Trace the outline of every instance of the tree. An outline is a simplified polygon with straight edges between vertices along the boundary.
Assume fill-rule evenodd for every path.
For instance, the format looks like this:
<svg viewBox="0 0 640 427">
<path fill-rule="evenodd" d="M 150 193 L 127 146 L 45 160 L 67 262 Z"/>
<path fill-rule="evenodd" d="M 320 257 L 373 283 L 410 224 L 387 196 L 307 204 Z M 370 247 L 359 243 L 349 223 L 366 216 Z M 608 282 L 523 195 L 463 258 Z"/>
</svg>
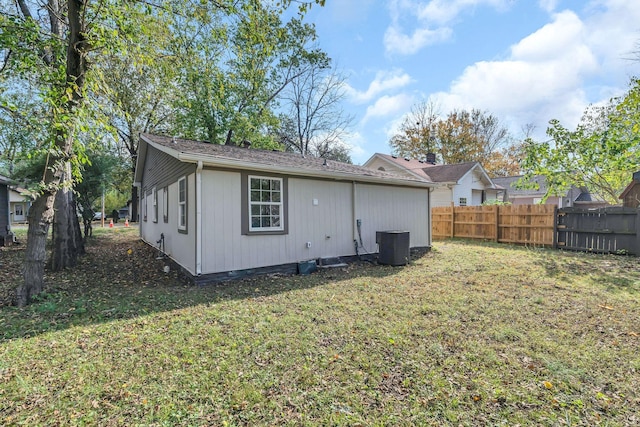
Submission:
<svg viewBox="0 0 640 427">
<path fill-rule="evenodd" d="M 551 140 L 543 142 L 528 140 L 523 167 L 525 171 L 524 183 L 537 174 L 546 177 L 547 191 L 545 197 L 567 191 L 572 186 L 586 186 L 592 194 L 613 204 L 617 204 L 619 196 L 627 184 L 632 173 L 640 169 L 640 80 L 634 78 L 630 84 L 630 89 L 624 97 L 614 98 L 605 106 L 588 106 L 574 132 L 562 126 L 558 120 L 551 120 L 547 133 Z"/>
<path fill-rule="evenodd" d="M 432 153 L 436 155 L 436 159 L 445 164 L 452 164 L 473 161 L 490 164 L 499 160 L 504 161 L 506 157 L 501 157 L 500 150 L 504 150 L 510 138 L 507 129 L 503 127 L 495 116 L 477 109 L 467 110 L 455 110 L 449 113 L 445 119 L 440 118 L 437 105 L 432 101 L 426 101 L 415 106 L 403 121 L 398 133 L 391 138 L 390 143 L 393 152 L 399 156 L 425 159 L 427 154 Z"/>
<path fill-rule="evenodd" d="M 173 62 L 163 58 L 154 58 L 153 64 L 146 64 L 143 58 L 135 59 L 130 55 L 111 55 L 96 65 L 100 70 L 107 90 L 100 94 L 95 94 L 102 113 L 107 117 L 108 124 L 116 133 L 115 139 L 119 155 L 128 160 L 131 184 L 136 165 L 140 133 L 169 133 L 173 127 L 173 108 L 177 87 L 171 82 L 175 77 Z M 138 216 L 138 188 L 130 184 L 131 219 L 135 221 Z"/>
<path fill-rule="evenodd" d="M 17 289 L 17 305 L 25 305 L 31 296 L 43 289 L 46 238 L 50 226 L 55 220 L 52 265 L 54 269 L 74 265 L 82 240 L 71 191 L 73 180 L 79 178 L 80 166 L 86 158 L 77 135 L 86 131 L 86 92 L 100 83 L 91 72 L 89 57 L 95 59 L 111 52 L 125 53 L 128 46 L 122 42 L 136 32 L 150 34 L 156 30 L 147 25 L 140 17 L 155 16 L 164 19 L 171 17 L 174 28 L 178 28 L 190 18 L 196 16 L 203 22 L 213 19 L 212 9 L 223 11 L 223 18 L 229 19 L 261 8 L 261 2 L 254 0 L 235 1 L 227 0 L 194 3 L 186 0 L 148 1 L 88 0 L 48 0 L 44 2 L 32 0 L 17 0 L 10 3 L 0 3 L 0 47 L 4 63 L 1 69 L 3 86 L 0 97 L 5 99 L 7 74 L 19 76 L 22 84 L 29 84 L 36 88 L 38 101 L 47 108 L 47 116 L 43 118 L 47 126 L 44 138 L 36 144 L 38 149 L 46 155 L 45 167 L 37 191 L 38 195 L 30 210 L 28 239 L 25 262 L 24 284 Z M 297 3 L 301 14 L 314 2 L 297 2 L 288 0 L 278 3 L 280 13 L 292 3 Z M 270 47 L 257 41 L 255 53 L 269 52 Z M 0 105 L 7 106 L 6 101 L 2 99 Z M 322 4 L 323 0 L 314 3 Z"/>
<path fill-rule="evenodd" d="M 346 95 L 344 87 L 345 78 L 333 70 L 318 66 L 313 66 L 294 78 L 284 92 L 281 101 L 287 112 L 281 116 L 281 126 L 277 132 L 280 142 L 284 144 L 286 150 L 351 163 L 349 149 L 341 140 L 348 130 L 353 120 L 352 116 L 346 115 L 341 107 L 341 103 Z"/>
<path fill-rule="evenodd" d="M 498 119 L 494 116 L 473 108 L 470 112 L 465 110 L 455 110 L 448 115 L 446 119 L 438 122 L 436 128 L 436 138 L 438 142 L 443 162 L 447 164 L 452 164 L 471 161 L 485 162 L 493 152 L 502 147 L 508 140 L 508 130 L 500 124 Z"/>
<path fill-rule="evenodd" d="M 82 180 L 75 185 L 74 189 L 77 195 L 78 206 L 82 216 L 84 227 L 84 236 L 85 240 L 92 235 L 92 222 L 96 212 L 95 209 L 97 201 L 101 199 L 107 189 L 112 186 L 113 182 L 117 177 L 122 168 L 122 159 L 118 156 L 106 153 L 89 152 L 88 156 L 91 161 L 83 166 L 82 175 Z"/>
<path fill-rule="evenodd" d="M 266 129 L 274 126 L 278 121 L 272 109 L 282 91 L 299 75 L 310 66 L 327 63 L 326 55 L 317 49 L 310 49 L 306 46 L 315 39 L 315 29 L 296 17 L 283 24 L 278 9 L 266 2 L 248 1 L 240 7 L 239 15 L 233 20 L 219 18 L 202 21 L 194 20 L 191 25 L 181 25 L 176 31 L 175 56 L 186 59 L 178 83 L 184 97 L 179 100 L 175 132 L 192 139 L 203 139 L 213 143 L 239 144 L 247 140 L 257 147 L 276 148 L 277 144 L 269 138 L 265 138 Z"/>
<path fill-rule="evenodd" d="M 435 154 L 440 152 L 440 148 L 436 138 L 440 112 L 438 105 L 434 101 L 430 100 L 418 104 L 412 107 L 410 112 L 404 119 L 398 132 L 391 138 L 390 143 L 393 152 L 399 156 L 404 157 L 410 157 L 418 159 L 425 159 L 428 154 Z"/>
</svg>

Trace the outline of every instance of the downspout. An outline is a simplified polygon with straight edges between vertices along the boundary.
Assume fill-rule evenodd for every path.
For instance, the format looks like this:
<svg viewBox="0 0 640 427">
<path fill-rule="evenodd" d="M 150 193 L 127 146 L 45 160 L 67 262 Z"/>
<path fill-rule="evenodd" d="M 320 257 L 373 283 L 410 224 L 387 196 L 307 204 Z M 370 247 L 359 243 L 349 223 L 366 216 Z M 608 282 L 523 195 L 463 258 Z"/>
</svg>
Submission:
<svg viewBox="0 0 640 427">
<path fill-rule="evenodd" d="M 195 271 L 196 275 L 202 274 L 202 202 L 202 176 L 203 162 L 198 160 L 196 171 L 195 183 L 196 203 L 196 228 L 195 232 L 196 248 L 196 255 L 195 253 L 196 260 Z"/>
<path fill-rule="evenodd" d="M 144 237 L 143 236 L 142 229 L 142 220 L 141 222 L 139 218 L 141 211 L 141 205 L 142 201 L 141 188 L 142 188 L 141 183 L 138 183 L 134 182 L 134 186 L 137 188 L 139 196 L 138 199 L 137 204 L 138 202 L 137 210 L 138 214 L 138 218 L 135 218 L 136 221 L 138 225 L 138 233 L 140 238 Z M 103 201 L 102 213 L 101 218 L 102 216 L 102 225 L 104 228 L 104 203 Z M 104 190 L 103 192 L 103 198 L 104 196 Z"/>
<path fill-rule="evenodd" d="M 428 213 L 428 246 L 431 247 L 432 245 L 432 220 L 431 203 L 431 199 L 432 193 L 435 189 L 436 188 L 432 187 L 428 189 L 427 205 Z"/>
<path fill-rule="evenodd" d="M 357 216 L 357 204 L 356 200 L 357 192 L 356 183 L 354 180 L 352 183 L 352 218 L 353 240 L 355 248 L 356 254 L 357 255 L 358 244 L 357 224 L 358 217 Z"/>
</svg>

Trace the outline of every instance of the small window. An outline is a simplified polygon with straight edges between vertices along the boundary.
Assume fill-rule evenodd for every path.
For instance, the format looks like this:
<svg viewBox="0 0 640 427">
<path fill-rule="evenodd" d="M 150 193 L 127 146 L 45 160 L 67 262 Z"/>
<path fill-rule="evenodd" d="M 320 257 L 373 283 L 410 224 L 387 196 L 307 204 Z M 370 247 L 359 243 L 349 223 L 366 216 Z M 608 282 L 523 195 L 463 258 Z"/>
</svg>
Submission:
<svg viewBox="0 0 640 427">
<path fill-rule="evenodd" d="M 178 195 L 179 193 L 178 202 L 178 230 L 185 231 L 187 230 L 187 185 L 186 176 L 178 180 Z"/>
<path fill-rule="evenodd" d="M 280 231 L 284 230 L 283 209 L 283 182 L 282 178 L 274 178 L 255 176 L 249 176 L 249 231 Z"/>
<path fill-rule="evenodd" d="M 459 198 L 459 206 L 467 206 L 467 199 L 466 197 L 463 197 Z"/>
<path fill-rule="evenodd" d="M 16 204 L 15 207 L 15 216 L 22 216 L 24 215 L 23 204 Z"/>
<path fill-rule="evenodd" d="M 152 200 L 153 206 L 152 219 L 154 223 L 158 223 L 158 194 L 155 187 L 154 187 L 152 191 Z"/>
<path fill-rule="evenodd" d="M 164 223 L 168 223 L 169 199 L 168 201 L 168 188 L 164 187 L 162 192 L 163 194 L 162 198 L 163 202 L 163 219 Z"/>
<path fill-rule="evenodd" d="M 142 201 L 142 207 L 143 221 L 147 222 L 147 198 L 146 189 L 143 189 L 142 194 L 142 198 L 141 203 Z"/>
<path fill-rule="evenodd" d="M 378 168 L 379 171 L 385 171 L 385 168 L 381 166 L 381 167 Z"/>
</svg>

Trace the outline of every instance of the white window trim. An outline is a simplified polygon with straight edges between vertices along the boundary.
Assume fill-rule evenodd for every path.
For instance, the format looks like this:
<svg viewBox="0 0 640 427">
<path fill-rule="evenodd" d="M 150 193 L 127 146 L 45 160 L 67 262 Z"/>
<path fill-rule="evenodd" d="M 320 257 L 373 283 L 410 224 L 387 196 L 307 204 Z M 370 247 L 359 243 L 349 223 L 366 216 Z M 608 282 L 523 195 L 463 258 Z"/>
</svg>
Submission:
<svg viewBox="0 0 640 427">
<path fill-rule="evenodd" d="M 152 215 L 152 221 L 155 223 L 159 222 L 158 221 L 158 195 L 156 187 L 153 187 L 152 192 L 152 204 L 153 208 Z"/>
<path fill-rule="evenodd" d="M 161 190 L 163 190 L 163 222 L 167 223 L 168 221 L 169 204 L 168 195 L 168 187 L 165 187 Z"/>
<path fill-rule="evenodd" d="M 188 221 L 187 219 L 188 187 L 188 183 L 186 176 L 181 178 L 177 180 L 178 186 L 177 190 L 178 196 L 178 203 L 177 226 L 178 230 L 187 230 L 187 225 Z M 181 195 L 180 188 L 180 184 L 183 180 L 185 189 L 184 194 L 184 201 L 180 200 Z M 184 223 L 182 223 L 183 218 L 182 211 L 184 208 Z"/>
<path fill-rule="evenodd" d="M 143 221 L 147 222 L 147 198 L 146 189 L 143 189 L 142 192 L 142 207 Z"/>
<path fill-rule="evenodd" d="M 248 208 L 249 232 L 259 232 L 280 231 L 284 231 L 284 220 L 285 222 L 284 213 L 284 182 L 283 178 L 268 176 L 248 175 L 247 192 L 248 190 Z M 252 179 L 266 179 L 272 181 L 280 181 L 280 202 L 268 202 L 269 205 L 275 206 L 279 206 L 280 225 L 277 227 L 253 227 L 251 219 L 252 206 L 253 204 L 251 198 L 251 183 Z M 254 202 L 261 205 L 264 203 L 258 202 Z"/>
</svg>

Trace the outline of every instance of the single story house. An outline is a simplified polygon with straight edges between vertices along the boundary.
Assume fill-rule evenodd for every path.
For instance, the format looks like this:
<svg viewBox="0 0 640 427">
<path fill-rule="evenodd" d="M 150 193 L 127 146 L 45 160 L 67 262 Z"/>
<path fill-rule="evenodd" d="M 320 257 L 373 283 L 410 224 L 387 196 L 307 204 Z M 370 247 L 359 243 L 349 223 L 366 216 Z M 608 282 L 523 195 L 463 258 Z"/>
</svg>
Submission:
<svg viewBox="0 0 640 427">
<path fill-rule="evenodd" d="M 640 205 L 640 171 L 633 173 L 632 180 L 619 197 L 619 198 L 623 200 L 623 206 L 625 207 L 638 208 Z"/>
<path fill-rule="evenodd" d="M 29 210 L 31 206 L 31 199 L 26 194 L 26 190 L 20 187 L 13 186 L 9 188 L 9 192 L 11 223 L 26 223 Z"/>
<path fill-rule="evenodd" d="M 493 178 L 493 182 L 504 189 L 497 195 L 501 201 L 508 202 L 515 205 L 522 204 L 540 204 L 547 190 L 546 180 L 544 176 L 537 176 L 533 178 L 534 188 L 528 189 L 521 189 L 517 188 L 522 175 L 516 176 Z M 573 186 L 565 193 L 548 197 L 544 204 L 555 204 L 558 208 L 569 207 L 596 208 L 607 206 L 606 202 L 594 198 L 586 187 L 577 187 Z"/>
<path fill-rule="evenodd" d="M 0 175 L 0 246 L 5 246 L 11 243 L 12 239 L 10 216 L 9 193 L 10 180 L 6 177 Z"/>
<path fill-rule="evenodd" d="M 198 283 L 236 277 L 246 274 L 276 271 L 295 271 L 301 261 L 346 257 L 376 252 L 376 232 L 390 230 L 408 230 L 411 248 L 429 248 L 431 244 L 430 190 L 435 185 L 426 179 L 406 177 L 349 164 L 291 153 L 221 145 L 141 133 L 134 183 L 140 188 L 140 233 L 143 240 L 154 246 L 158 246 Z"/>
<path fill-rule="evenodd" d="M 432 161 L 427 161 L 398 157 L 398 156 L 375 153 L 363 166 L 380 171 L 389 171 L 410 177 L 426 179 L 439 185 L 432 191 L 432 207 L 449 206 L 453 203 L 456 206 L 477 206 L 487 201 L 496 200 L 500 188 L 496 186 L 479 162 L 469 162 L 447 165 L 439 165 Z"/>
</svg>

